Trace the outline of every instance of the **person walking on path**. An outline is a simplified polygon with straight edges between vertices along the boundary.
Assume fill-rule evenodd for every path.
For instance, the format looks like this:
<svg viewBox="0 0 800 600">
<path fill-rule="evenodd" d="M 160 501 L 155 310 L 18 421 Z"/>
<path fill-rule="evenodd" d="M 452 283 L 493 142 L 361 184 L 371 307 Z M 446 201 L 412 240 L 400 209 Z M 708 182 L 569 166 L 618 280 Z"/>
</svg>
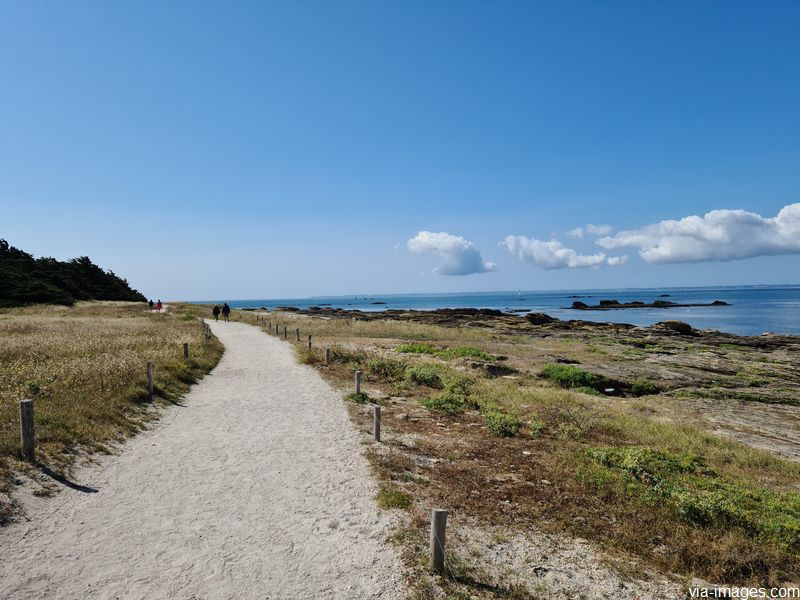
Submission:
<svg viewBox="0 0 800 600">
<path fill-rule="evenodd" d="M 154 307 L 154 303 L 152 299 L 150 299 L 148 303 L 148 306 L 149 312 L 152 312 Z"/>
<path fill-rule="evenodd" d="M 163 305 L 160 299 L 159 299 L 156 304 L 156 310 L 159 314 L 160 313 L 163 307 Z"/>
<path fill-rule="evenodd" d="M 220 312 L 220 308 L 218 305 L 214 305 L 212 312 L 215 321 L 218 321 L 219 316 Z"/>
<path fill-rule="evenodd" d="M 230 306 L 226 303 L 224 303 L 222 309 L 222 313 L 223 317 L 226 322 L 229 322 L 229 318 L 230 312 L 231 311 Z"/>
</svg>

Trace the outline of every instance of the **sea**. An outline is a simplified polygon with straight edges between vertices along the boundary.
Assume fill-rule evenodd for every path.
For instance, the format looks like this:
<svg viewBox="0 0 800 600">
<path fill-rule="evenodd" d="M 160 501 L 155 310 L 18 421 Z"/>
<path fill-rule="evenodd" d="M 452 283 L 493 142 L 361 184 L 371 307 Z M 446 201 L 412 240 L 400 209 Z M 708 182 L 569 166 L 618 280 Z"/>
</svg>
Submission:
<svg viewBox="0 0 800 600">
<path fill-rule="evenodd" d="M 769 332 L 800 335 L 800 285 L 778 286 L 642 288 L 544 291 L 523 290 L 498 292 L 428 294 L 388 294 L 240 300 L 226 300 L 234 308 L 262 308 L 273 309 L 280 306 L 307 308 L 311 306 L 324 306 L 365 311 L 378 311 L 392 309 L 433 310 L 443 308 L 489 308 L 522 315 L 528 312 L 542 312 L 562 320 L 579 319 L 603 322 L 614 322 L 645 326 L 664 320 L 678 320 L 686 322 L 698 329 L 709 329 L 741 335 L 758 335 Z M 728 306 L 622 309 L 595 311 L 570 309 L 571 304 L 577 300 L 591 305 L 603 300 L 617 300 L 622 303 L 636 301 L 648 303 L 658 300 L 666 300 L 677 303 L 708 304 L 716 300 L 728 302 Z M 222 303 L 224 300 L 202 301 L 202 303 Z"/>
</svg>

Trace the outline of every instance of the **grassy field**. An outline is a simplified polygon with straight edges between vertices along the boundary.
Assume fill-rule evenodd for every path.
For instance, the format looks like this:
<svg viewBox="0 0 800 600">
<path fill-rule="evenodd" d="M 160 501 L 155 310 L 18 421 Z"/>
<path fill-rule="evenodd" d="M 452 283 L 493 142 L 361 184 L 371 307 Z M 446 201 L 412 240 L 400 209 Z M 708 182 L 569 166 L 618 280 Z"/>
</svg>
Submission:
<svg viewBox="0 0 800 600">
<path fill-rule="evenodd" d="M 594 372 L 591 365 L 599 347 L 620 343 L 597 334 L 590 344 L 577 340 L 506 335 L 489 329 L 445 327 L 417 323 L 319 318 L 274 312 L 265 317 L 288 328 L 291 342 L 295 327 L 302 329 L 302 342 L 295 347 L 300 361 L 316 366 L 326 378 L 350 392 L 355 369 L 364 372 L 363 395 L 350 394 L 353 417 L 365 432 L 371 430 L 370 416 L 355 403 L 383 404 L 384 443 L 371 445 L 367 453 L 383 486 L 377 502 L 383 507 L 407 511 L 406 525 L 397 535 L 422 599 L 443 592 L 450 597 L 529 597 L 516 583 L 486 576 L 479 556 L 452 554 L 450 576 L 432 579 L 424 575 L 428 511 L 433 506 L 448 508 L 454 522 L 472 522 L 477 527 L 512 532 L 536 530 L 588 539 L 612 557 L 629 557 L 658 572 L 729 584 L 774 585 L 800 581 L 800 464 L 710 433 L 690 417 L 677 412 L 664 419 L 654 407 L 667 403 L 657 384 L 644 376 L 623 380 Z M 331 347 L 332 365 L 324 367 L 324 347 Z M 622 347 L 621 360 L 643 362 L 639 357 L 631 358 Z M 314 350 L 305 349 L 306 335 L 313 335 Z M 548 362 L 555 353 L 572 364 Z"/>
<path fill-rule="evenodd" d="M 0 476 L 0 522 L 12 516 L 15 508 L 10 500 L 15 473 L 27 475 L 42 486 L 33 493 L 50 493 L 46 478 L 38 476 L 42 465 L 64 475 L 78 457 L 107 451 L 115 444 L 138 431 L 159 414 L 157 407 L 166 403 L 177 402 L 191 384 L 215 366 L 222 354 L 222 347 L 214 338 L 206 344 L 197 317 L 207 312 L 205 308 L 186 305 L 171 305 L 167 314 L 146 313 L 144 303 L 82 302 L 73 307 L 38 306 L 0 311 Z M 33 467 L 18 460 L 20 451 L 18 399 L 34 399 L 38 467 Z M 146 384 L 146 361 L 153 362 L 156 401 L 148 402 Z M 182 345 L 189 342 L 190 357 L 184 360 Z"/>
</svg>

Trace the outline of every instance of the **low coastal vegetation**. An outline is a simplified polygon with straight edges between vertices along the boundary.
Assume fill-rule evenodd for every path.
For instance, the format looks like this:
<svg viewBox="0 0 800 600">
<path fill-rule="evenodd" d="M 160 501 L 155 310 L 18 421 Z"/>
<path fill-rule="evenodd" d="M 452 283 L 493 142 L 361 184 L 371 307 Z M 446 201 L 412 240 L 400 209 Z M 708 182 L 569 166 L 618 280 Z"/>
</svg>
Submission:
<svg viewBox="0 0 800 600">
<path fill-rule="evenodd" d="M 300 360 L 317 366 L 325 377 L 343 387 L 351 386 L 355 369 L 362 370 L 367 401 L 384 405 L 384 444 L 372 446 L 367 454 L 385 488 L 406 493 L 410 502 L 400 507 L 381 499 L 381 506 L 402 509 L 407 516 L 396 537 L 413 572 L 419 597 L 528 597 L 524 583 L 492 572 L 479 556 L 458 554 L 444 577 L 430 578 L 423 569 L 428 512 L 433 505 L 449 509 L 456 537 L 467 531 L 505 531 L 509 536 L 537 532 L 588 539 L 623 571 L 648 572 L 732 584 L 775 585 L 800 579 L 800 464 L 764 450 L 763 438 L 732 425 L 727 431 L 717 419 L 709 426 L 701 417 L 715 413 L 711 404 L 699 415 L 687 393 L 703 394 L 708 403 L 719 397 L 712 385 L 738 394 L 756 378 L 760 395 L 774 400 L 765 406 L 800 397 L 800 375 L 795 368 L 800 346 L 795 339 L 744 338 L 685 336 L 670 325 L 649 330 L 593 325 L 534 329 L 502 317 L 468 326 L 371 319 L 363 321 L 277 312 L 266 317 L 313 335 L 314 347 L 295 346 Z M 371 428 L 369 412 L 353 403 L 352 417 L 367 432 Z M 324 367 L 324 347 L 331 349 L 331 365 Z"/>
<path fill-rule="evenodd" d="M 95 452 L 107 452 L 117 443 L 140 430 L 159 414 L 156 408 L 159 404 L 178 402 L 189 386 L 217 364 L 223 349 L 215 337 L 206 343 L 197 317 L 207 309 L 188 305 L 173 305 L 160 314 L 147 312 L 144 303 L 100 302 L 80 302 L 72 306 L 37 306 L 0 310 L 0 438 L 0 523 L 12 516 L 15 507 L 10 500 L 14 479 L 21 474 L 33 479 L 34 493 L 49 494 L 48 478 L 42 475 L 43 470 L 66 476 L 75 460 Z M 31 466 L 18 460 L 20 451 L 18 399 L 34 399 L 38 466 Z M 156 402 L 147 401 L 146 362 L 153 361 Z M 183 342 L 189 343 L 189 358 L 183 358 Z"/>
</svg>

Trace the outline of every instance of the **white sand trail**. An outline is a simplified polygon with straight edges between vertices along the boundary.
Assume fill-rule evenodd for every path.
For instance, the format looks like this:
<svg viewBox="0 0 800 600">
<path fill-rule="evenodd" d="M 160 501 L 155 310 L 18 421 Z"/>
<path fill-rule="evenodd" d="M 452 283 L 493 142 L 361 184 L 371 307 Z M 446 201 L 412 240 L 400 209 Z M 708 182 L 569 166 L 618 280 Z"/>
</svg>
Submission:
<svg viewBox="0 0 800 600">
<path fill-rule="evenodd" d="M 257 598 L 261 599 L 362 598 L 403 598 L 401 566 L 393 548 L 384 543 L 389 531 L 386 517 L 379 513 L 372 498 L 375 492 L 356 432 L 337 393 L 310 368 L 295 363 L 289 346 L 244 323 L 210 323 L 227 350 L 217 368 L 189 393 L 182 407 L 170 408 L 156 427 L 128 442 L 120 453 L 76 472 L 78 483 L 98 490 L 93 494 L 66 488 L 54 498 L 33 499 L 25 504 L 29 521 L 0 529 L 0 598 Z"/>
</svg>

